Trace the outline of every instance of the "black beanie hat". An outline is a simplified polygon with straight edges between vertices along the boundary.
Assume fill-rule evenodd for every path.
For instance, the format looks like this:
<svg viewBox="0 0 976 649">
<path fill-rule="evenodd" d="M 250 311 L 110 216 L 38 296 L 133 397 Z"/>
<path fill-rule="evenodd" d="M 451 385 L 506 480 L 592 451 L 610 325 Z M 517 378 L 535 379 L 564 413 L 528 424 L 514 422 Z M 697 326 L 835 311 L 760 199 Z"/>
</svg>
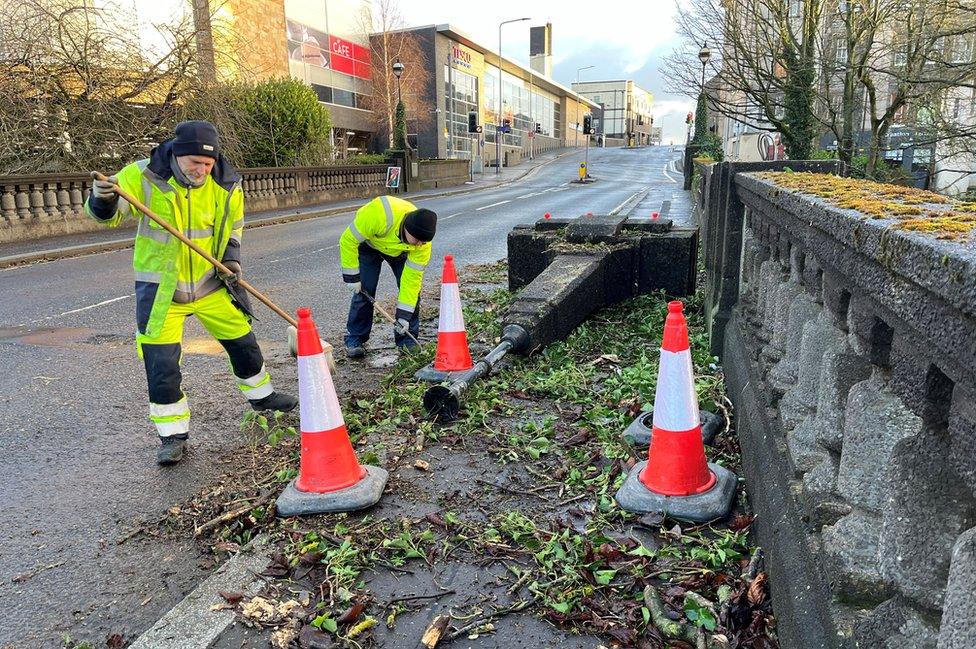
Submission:
<svg viewBox="0 0 976 649">
<path fill-rule="evenodd" d="M 206 156 L 217 159 L 219 155 L 219 146 L 217 129 L 213 124 L 207 121 L 186 121 L 178 124 L 175 129 L 175 136 L 172 146 L 172 151 L 175 156 L 195 155 Z"/>
<path fill-rule="evenodd" d="M 405 217 L 403 224 L 406 231 L 417 239 L 423 242 L 430 242 L 434 237 L 436 228 L 437 216 L 435 212 L 425 208 L 420 208 L 408 213 Z"/>
</svg>

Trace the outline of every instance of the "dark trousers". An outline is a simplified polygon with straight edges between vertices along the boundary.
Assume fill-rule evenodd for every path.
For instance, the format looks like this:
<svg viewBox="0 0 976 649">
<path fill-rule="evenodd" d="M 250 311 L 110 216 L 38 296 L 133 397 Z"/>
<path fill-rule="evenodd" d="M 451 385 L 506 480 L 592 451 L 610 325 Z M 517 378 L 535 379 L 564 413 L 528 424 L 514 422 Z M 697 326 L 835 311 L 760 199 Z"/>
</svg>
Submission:
<svg viewBox="0 0 976 649">
<path fill-rule="evenodd" d="M 394 272 L 398 288 L 402 271 L 406 261 L 406 252 L 395 258 L 383 254 L 363 242 L 359 247 L 359 257 L 362 291 L 375 298 L 381 268 L 384 260 Z M 348 348 L 363 345 L 369 338 L 373 321 L 373 304 L 362 295 L 356 294 L 352 298 L 347 323 L 347 333 L 345 337 L 345 343 Z M 409 321 L 408 329 L 414 337 L 419 337 L 420 311 L 419 301 Z M 408 337 L 394 334 L 396 346 L 410 346 L 414 344 Z"/>
</svg>

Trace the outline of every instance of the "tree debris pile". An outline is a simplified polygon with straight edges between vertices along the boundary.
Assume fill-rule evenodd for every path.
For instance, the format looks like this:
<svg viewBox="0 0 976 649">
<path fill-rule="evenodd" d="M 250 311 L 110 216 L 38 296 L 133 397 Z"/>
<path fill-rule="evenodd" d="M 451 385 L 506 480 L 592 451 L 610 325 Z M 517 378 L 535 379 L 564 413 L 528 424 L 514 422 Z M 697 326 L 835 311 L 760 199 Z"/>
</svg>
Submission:
<svg viewBox="0 0 976 649">
<path fill-rule="evenodd" d="M 612 497 L 628 471 L 648 450 L 629 446 L 621 435 L 629 422 L 653 402 L 666 300 L 651 294 L 597 313 L 565 342 L 552 345 L 537 356 L 511 358 L 485 381 L 472 387 L 459 421 L 441 428 L 422 418 L 421 397 L 425 387 L 412 380 L 413 371 L 430 361 L 434 346 L 400 361 L 384 378 L 343 400 L 344 416 L 362 462 L 377 462 L 390 472 L 390 483 L 379 505 L 366 513 L 277 520 L 260 494 L 280 488 L 298 465 L 293 423 L 251 420 L 249 430 L 272 439 L 254 448 L 264 472 L 248 468 L 227 477 L 223 493 L 206 495 L 168 521 L 185 533 L 197 530 L 200 541 L 217 553 L 232 551 L 259 531 L 270 533 L 278 549 L 266 574 L 268 585 L 259 598 L 231 600 L 241 620 L 275 647 L 443 647 L 455 641 L 490 635 L 498 646 L 608 646 L 653 648 L 776 647 L 774 625 L 759 551 L 749 543 L 750 512 L 743 498 L 725 525 L 682 526 L 656 515 L 634 516 L 619 509 Z M 499 334 L 499 315 L 512 294 L 486 288 L 504 280 L 503 266 L 469 268 L 460 281 L 471 345 L 492 345 Z M 697 301 L 687 307 L 701 405 L 727 410 L 722 377 L 708 353 Z M 726 428 L 709 451 L 710 460 L 738 470 L 738 447 L 733 429 Z M 216 498 L 225 504 L 205 511 L 191 509 Z M 341 366 L 337 385 L 359 368 Z"/>
</svg>

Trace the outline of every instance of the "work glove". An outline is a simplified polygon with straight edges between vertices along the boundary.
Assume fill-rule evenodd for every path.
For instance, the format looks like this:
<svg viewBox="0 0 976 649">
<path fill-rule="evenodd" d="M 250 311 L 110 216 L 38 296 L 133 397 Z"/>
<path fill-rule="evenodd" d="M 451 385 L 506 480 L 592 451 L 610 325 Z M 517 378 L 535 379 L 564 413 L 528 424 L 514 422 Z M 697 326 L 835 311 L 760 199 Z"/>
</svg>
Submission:
<svg viewBox="0 0 976 649">
<path fill-rule="evenodd" d="M 233 260 L 227 260 L 222 262 L 225 267 L 233 273 L 229 275 L 218 270 L 218 274 L 221 280 L 232 283 L 237 282 L 242 273 L 241 263 Z"/>
<path fill-rule="evenodd" d="M 349 289 L 354 295 L 360 293 L 362 289 L 361 281 L 357 281 L 355 282 L 347 282 L 346 285 Z"/>
<path fill-rule="evenodd" d="M 112 176 L 105 180 L 93 180 L 92 193 L 98 199 L 106 201 L 111 201 L 116 199 L 118 195 L 115 189 L 115 185 L 119 182 L 116 176 Z"/>
<path fill-rule="evenodd" d="M 406 336 L 409 331 L 409 321 L 403 318 L 398 318 L 395 323 L 394 327 L 394 331 L 396 335 L 402 336 Z"/>
</svg>

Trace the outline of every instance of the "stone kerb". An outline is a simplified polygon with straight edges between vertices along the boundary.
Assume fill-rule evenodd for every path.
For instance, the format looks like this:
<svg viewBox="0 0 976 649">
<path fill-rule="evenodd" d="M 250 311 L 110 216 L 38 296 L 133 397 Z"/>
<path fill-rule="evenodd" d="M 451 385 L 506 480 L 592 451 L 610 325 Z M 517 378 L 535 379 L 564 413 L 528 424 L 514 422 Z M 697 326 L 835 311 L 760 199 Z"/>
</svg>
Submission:
<svg viewBox="0 0 976 649">
<path fill-rule="evenodd" d="M 783 190 L 767 179 L 739 173 L 732 181 L 744 209 L 737 300 L 725 339 L 730 346 L 722 356 L 736 408 L 752 426 L 740 429 L 744 453 L 772 454 L 786 486 L 771 478 L 769 466 L 753 469 L 746 482 L 764 481 L 777 487 L 750 487 L 772 529 L 765 529 L 760 516 L 759 536 L 774 559 L 804 564 L 811 583 L 795 585 L 776 578 L 791 566 L 771 570 L 777 607 L 796 612 L 797 592 L 830 592 L 832 600 L 821 603 L 833 628 L 809 636 L 836 638 L 836 646 L 937 647 L 976 646 L 976 625 L 958 625 L 958 616 L 972 616 L 972 583 L 963 586 L 959 575 L 972 573 L 972 537 L 976 524 L 976 256 L 974 246 L 892 229 L 892 223 L 833 207 L 816 198 Z M 823 618 L 808 611 L 809 618 L 784 624 L 785 633 L 798 647 L 830 645 L 804 643 L 802 628 Z"/>
</svg>

